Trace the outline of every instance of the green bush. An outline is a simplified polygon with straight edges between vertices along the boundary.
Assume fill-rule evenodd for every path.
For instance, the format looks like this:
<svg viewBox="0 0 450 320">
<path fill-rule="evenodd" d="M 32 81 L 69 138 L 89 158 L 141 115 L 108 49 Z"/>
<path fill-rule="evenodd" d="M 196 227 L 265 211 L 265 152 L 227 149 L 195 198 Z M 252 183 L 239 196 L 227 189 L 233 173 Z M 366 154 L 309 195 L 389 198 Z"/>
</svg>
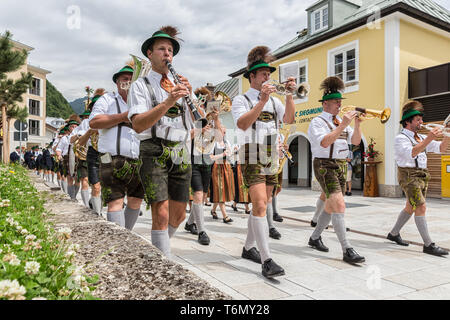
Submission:
<svg viewBox="0 0 450 320">
<path fill-rule="evenodd" d="M 0 300 L 60 300 L 95 299 L 90 292 L 96 288 L 92 285 L 98 281 L 98 276 L 88 277 L 82 267 L 75 265 L 74 258 L 79 246 L 70 242 L 71 229 L 65 228 L 55 230 L 54 225 L 45 220 L 50 213 L 44 209 L 45 201 L 33 185 L 27 174 L 27 170 L 19 165 L 0 165 Z"/>
</svg>

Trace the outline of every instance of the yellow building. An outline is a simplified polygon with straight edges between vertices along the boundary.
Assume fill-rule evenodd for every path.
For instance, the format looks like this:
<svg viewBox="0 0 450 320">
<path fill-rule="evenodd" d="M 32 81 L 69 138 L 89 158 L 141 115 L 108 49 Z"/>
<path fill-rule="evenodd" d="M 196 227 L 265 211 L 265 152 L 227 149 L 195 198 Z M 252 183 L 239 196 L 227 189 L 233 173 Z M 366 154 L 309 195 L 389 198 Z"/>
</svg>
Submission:
<svg viewBox="0 0 450 320">
<path fill-rule="evenodd" d="M 50 71 L 43 69 L 39 67 L 30 65 L 28 61 L 18 70 L 8 74 L 8 78 L 12 79 L 16 79 L 20 78 L 21 73 L 25 73 L 30 72 L 33 76 L 32 84 L 23 97 L 23 101 L 18 105 L 21 107 L 27 107 L 29 115 L 27 120 L 28 128 L 26 131 L 27 135 L 26 142 L 24 138 L 21 143 L 17 138 L 18 132 L 14 127 L 15 118 L 10 121 L 9 136 L 9 142 L 10 152 L 14 151 L 17 146 L 21 145 L 25 147 L 38 146 L 45 147 L 45 144 L 51 142 L 46 137 L 46 78 Z M 16 41 L 11 40 L 15 49 L 22 50 L 24 49 L 29 52 L 35 49 L 34 48 Z M 9 157 L 9 154 L 5 156 Z"/>
<path fill-rule="evenodd" d="M 290 150 L 294 155 L 295 163 L 291 168 L 286 165 L 283 175 L 283 183 L 285 187 L 292 185 L 311 187 L 318 191 L 318 185 L 313 176 L 311 153 L 307 133 L 311 119 L 321 113 L 321 105 L 318 101 L 322 94 L 319 90 L 320 82 L 328 76 L 336 75 L 342 78 L 346 84 L 343 105 L 351 105 L 380 110 L 387 107 L 392 109 L 391 119 L 384 125 L 377 120 L 365 121 L 362 126 L 363 140 L 359 150 L 358 146 L 354 147 L 356 157 L 366 148 L 371 137 L 376 141 L 376 149 L 382 152 L 377 170 L 380 195 L 390 197 L 402 195 L 397 179 L 397 169 L 394 158 L 394 138 L 400 130 L 401 108 L 408 99 L 414 98 L 423 102 L 430 121 L 443 121 L 450 111 L 450 12 L 430 0 L 393 0 L 387 1 L 373 0 L 353 1 L 337 0 L 320 0 L 307 9 L 308 27 L 298 33 L 296 37 L 273 52 L 277 59 L 272 65 L 278 69 L 272 74 L 272 78 L 279 80 L 280 74 L 293 65 L 299 65 L 298 82 L 307 81 L 311 87 L 308 98 L 296 99 L 296 132 L 289 138 Z M 243 76 L 245 67 L 231 74 L 241 94 L 249 90 L 249 82 Z M 364 165 L 357 166 L 354 170 L 353 182 L 356 189 L 363 187 Z M 426 82 L 427 88 L 423 89 L 423 73 L 427 73 L 437 86 Z M 441 197 L 440 188 L 435 187 L 430 194 Z M 413 87 L 424 94 L 420 96 L 412 95 Z M 440 179 L 439 172 L 433 179 Z M 244 62 L 247 54 L 242 52 Z M 416 71 L 418 76 L 412 77 Z"/>
</svg>

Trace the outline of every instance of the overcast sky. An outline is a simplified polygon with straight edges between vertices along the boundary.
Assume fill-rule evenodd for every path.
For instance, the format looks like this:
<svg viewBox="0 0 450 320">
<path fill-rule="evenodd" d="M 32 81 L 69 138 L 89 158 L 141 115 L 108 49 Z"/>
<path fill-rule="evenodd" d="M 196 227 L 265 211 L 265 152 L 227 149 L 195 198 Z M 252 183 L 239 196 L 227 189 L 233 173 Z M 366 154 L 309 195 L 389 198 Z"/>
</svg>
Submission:
<svg viewBox="0 0 450 320">
<path fill-rule="evenodd" d="M 148 0 L 44 0 L 36 1 L 14 0 L 0 0 L 0 34 L 9 29 L 13 34 L 13 39 L 35 48 L 30 54 L 28 63 L 52 71 L 48 78 L 62 93 L 70 101 L 83 96 L 85 86 L 102 87 L 110 91 L 114 90 L 112 75 L 126 63 L 131 53 L 141 56 L 140 48 L 143 42 L 160 27 L 168 24 L 177 26 L 181 32 L 180 38 L 184 40 L 180 52 L 176 57 L 173 64 L 176 71 L 189 79 L 194 88 L 210 82 L 217 84 L 230 78 L 227 75 L 245 66 L 248 50 L 257 45 L 267 45 L 274 50 L 296 36 L 296 32 L 306 27 L 306 8 L 318 0 L 164 0 L 160 1 Z M 434 0 L 442 6 L 450 10 L 450 0 Z"/>
</svg>

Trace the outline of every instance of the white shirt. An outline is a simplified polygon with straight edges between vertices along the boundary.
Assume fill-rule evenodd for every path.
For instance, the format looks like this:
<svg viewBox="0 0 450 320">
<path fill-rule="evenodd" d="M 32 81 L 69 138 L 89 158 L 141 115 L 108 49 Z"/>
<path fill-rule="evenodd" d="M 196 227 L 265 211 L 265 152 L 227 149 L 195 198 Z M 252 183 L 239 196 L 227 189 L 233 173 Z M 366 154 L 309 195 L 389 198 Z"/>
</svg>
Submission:
<svg viewBox="0 0 450 320">
<path fill-rule="evenodd" d="M 232 104 L 232 113 L 236 127 L 237 143 L 241 145 L 248 143 L 256 143 L 263 144 L 266 136 L 277 134 L 277 131 L 275 121 L 264 122 L 260 121 L 256 121 L 256 141 L 253 140 L 253 127 L 252 125 L 245 131 L 237 127 L 237 123 L 240 117 L 251 110 L 248 101 L 242 94 L 234 98 Z M 261 111 L 271 112 L 277 115 L 277 121 L 283 122 L 285 112 L 285 108 L 282 102 L 278 98 L 274 97 L 273 98 L 275 105 L 275 110 L 273 109 L 272 102 L 270 98 Z M 259 98 L 260 91 L 251 88 L 244 94 L 249 98 L 252 103 L 253 107 L 259 102 Z"/>
<path fill-rule="evenodd" d="M 68 154 L 69 147 L 70 143 L 70 140 L 68 135 L 66 135 L 61 138 L 57 148 L 56 147 L 56 151 L 62 152 L 61 153 L 61 155 L 64 156 Z"/>
<path fill-rule="evenodd" d="M 109 115 L 118 114 L 116 99 L 117 98 L 119 102 L 120 112 L 121 113 L 128 111 L 129 107 L 118 93 L 107 93 L 98 99 L 93 108 L 89 118 L 89 122 L 98 115 L 106 114 Z M 122 125 L 120 139 L 120 155 L 130 158 L 135 159 L 139 158 L 139 149 L 140 143 L 136 136 L 135 130 Z M 99 129 L 98 150 L 101 153 L 109 153 L 113 156 L 117 156 L 117 146 L 118 126 L 107 129 Z"/>
<path fill-rule="evenodd" d="M 163 116 L 160 121 L 155 124 L 157 137 L 171 141 L 190 141 L 190 131 L 194 126 L 189 108 L 184 102 L 183 99 L 179 99 L 177 103 L 184 106 L 185 110 L 185 118 L 187 130 L 185 130 L 181 116 L 174 118 Z M 128 116 L 131 122 L 133 115 L 145 113 L 152 108 L 152 100 L 146 83 L 143 78 L 140 78 L 132 83 L 128 95 L 128 104 L 130 108 Z M 161 103 L 168 98 L 168 94 L 160 85 L 162 75 L 152 70 L 147 77 L 155 93 L 157 105 Z M 152 137 L 151 128 L 149 128 L 138 134 L 136 134 L 139 140 L 145 140 Z M 167 78 L 174 84 L 174 79 L 170 73 Z"/>
<path fill-rule="evenodd" d="M 331 145 L 325 149 L 320 145 L 325 136 L 332 132 L 328 126 L 323 119 L 327 121 L 335 131 L 336 127 L 333 122 L 333 115 L 329 113 L 324 111 L 322 114 L 316 117 L 312 120 L 308 129 L 308 134 L 311 144 L 311 149 L 313 158 L 329 158 Z M 353 135 L 353 129 L 349 126 L 342 131 L 348 133 L 347 139 L 338 139 L 334 142 L 334 146 L 332 158 L 335 159 L 346 159 L 349 151 L 348 144 L 351 144 L 351 140 Z M 335 117 L 341 122 L 343 121 L 339 116 Z M 319 116 L 320 117 L 324 118 L 319 120 Z"/>
<path fill-rule="evenodd" d="M 84 119 L 78 127 L 77 127 L 73 130 L 72 135 L 77 135 L 81 137 L 82 136 L 90 129 L 89 123 L 89 119 Z M 87 143 L 87 147 L 92 146 L 90 138 L 89 138 Z"/>
<path fill-rule="evenodd" d="M 425 151 L 421 153 L 413 159 L 412 155 L 413 143 L 415 147 L 418 143 L 414 137 L 414 132 L 407 129 L 403 128 L 400 133 L 396 136 L 395 141 L 394 150 L 395 148 L 395 159 L 398 167 L 416 167 L 415 159 L 417 159 L 419 167 L 424 169 L 427 168 L 427 152 L 440 153 L 440 148 L 441 142 L 433 141 L 426 147 Z M 427 136 L 419 134 L 418 134 L 421 141 Z"/>
</svg>

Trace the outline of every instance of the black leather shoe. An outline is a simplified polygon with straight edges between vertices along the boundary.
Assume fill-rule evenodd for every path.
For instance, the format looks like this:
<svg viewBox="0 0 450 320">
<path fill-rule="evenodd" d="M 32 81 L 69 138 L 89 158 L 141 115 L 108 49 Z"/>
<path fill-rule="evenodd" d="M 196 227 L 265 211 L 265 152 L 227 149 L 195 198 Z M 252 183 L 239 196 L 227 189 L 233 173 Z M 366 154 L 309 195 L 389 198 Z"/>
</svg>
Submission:
<svg viewBox="0 0 450 320">
<path fill-rule="evenodd" d="M 352 263 L 360 263 L 365 262 L 365 258 L 364 257 L 359 255 L 353 248 L 347 248 L 345 253 L 343 255 L 343 259 L 345 262 Z"/>
<path fill-rule="evenodd" d="M 195 235 L 198 235 L 198 231 L 195 223 L 190 224 L 186 223 L 185 226 L 185 230 Z"/>
<path fill-rule="evenodd" d="M 308 245 L 311 246 L 311 247 L 323 252 L 328 252 L 329 250 L 329 248 L 324 245 L 320 236 L 317 240 L 313 240 L 311 237 L 309 240 Z"/>
<path fill-rule="evenodd" d="M 276 228 L 270 228 L 269 233 L 269 237 L 273 238 L 274 239 L 279 240 L 281 238 L 281 234 L 278 232 Z"/>
<path fill-rule="evenodd" d="M 277 213 L 275 213 L 277 212 L 273 213 L 273 220 L 279 222 L 283 222 L 283 218 Z"/>
<path fill-rule="evenodd" d="M 253 247 L 247 251 L 244 246 L 243 251 L 241 257 L 245 259 L 247 259 L 259 264 L 261 264 L 261 257 L 259 251 L 254 247 Z"/>
<path fill-rule="evenodd" d="M 209 245 L 210 243 L 210 239 L 206 233 L 207 232 L 202 231 L 202 233 L 201 231 L 198 237 L 198 242 L 203 245 Z"/>
<path fill-rule="evenodd" d="M 448 251 L 445 250 L 435 245 L 435 243 L 431 243 L 428 247 L 424 245 L 423 248 L 423 252 L 429 254 L 437 256 L 448 255 Z"/>
<path fill-rule="evenodd" d="M 395 242 L 399 245 L 404 246 L 409 246 L 409 243 L 406 242 L 402 240 L 402 239 L 399 233 L 397 236 L 395 236 L 390 233 L 389 233 L 387 237 L 387 239 Z"/>
<path fill-rule="evenodd" d="M 313 226 L 314 228 L 317 226 L 317 222 L 315 222 L 311 220 L 310 224 L 312 228 Z"/>
<path fill-rule="evenodd" d="M 237 206 L 235 206 L 231 205 L 231 206 L 233 210 L 233 211 L 237 212 L 238 211 Z"/>
<path fill-rule="evenodd" d="M 267 259 L 264 263 L 262 267 L 262 272 L 263 276 L 267 278 L 271 278 L 285 275 L 285 272 L 283 268 L 278 265 L 271 259 Z"/>
<path fill-rule="evenodd" d="M 91 200 L 93 199 L 90 199 L 89 202 L 89 207 L 92 211 L 93 210 L 93 206 Z"/>
<path fill-rule="evenodd" d="M 143 216 L 143 213 L 144 212 L 140 211 L 139 216 Z"/>
</svg>

